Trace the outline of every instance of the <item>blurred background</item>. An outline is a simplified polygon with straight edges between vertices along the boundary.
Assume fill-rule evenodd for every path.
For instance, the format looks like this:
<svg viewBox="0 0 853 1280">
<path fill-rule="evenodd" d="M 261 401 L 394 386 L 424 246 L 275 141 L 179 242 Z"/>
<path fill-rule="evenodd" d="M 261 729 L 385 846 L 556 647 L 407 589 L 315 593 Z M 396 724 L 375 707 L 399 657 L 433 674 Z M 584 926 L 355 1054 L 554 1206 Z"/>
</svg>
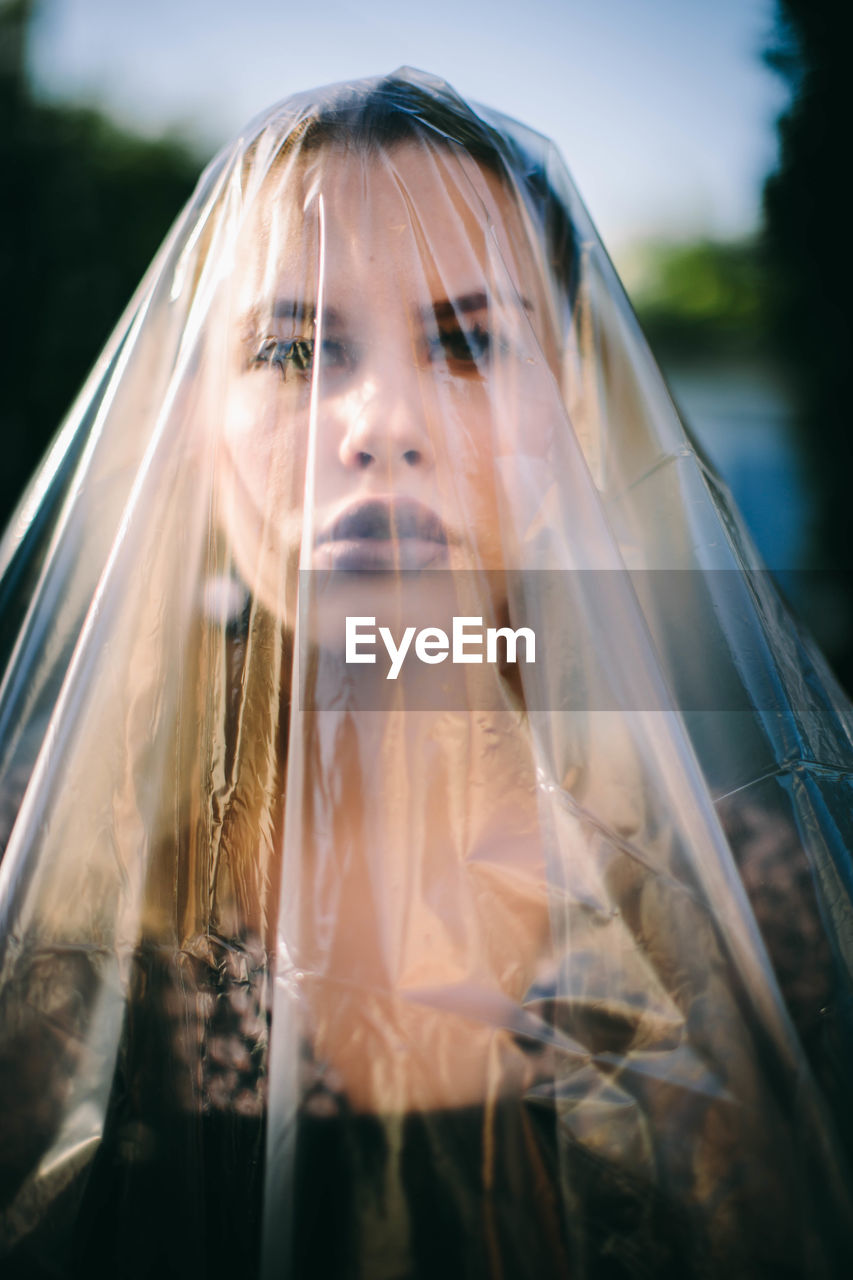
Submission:
<svg viewBox="0 0 853 1280">
<path fill-rule="evenodd" d="M 496 106 L 555 138 L 603 236 L 686 418 L 733 492 L 759 547 L 849 689 L 853 688 L 853 475 L 849 220 L 841 189 L 850 154 L 849 56 L 853 11 L 847 0 L 439 0 L 418 7 L 391 0 L 324 0 L 321 6 L 274 0 L 236 6 L 229 0 L 148 0 L 141 6 L 106 0 L 0 0 L 0 140 L 4 193 L 0 208 L 0 267 L 6 319 L 2 347 L 0 521 L 4 524 L 73 397 L 206 160 L 253 115 L 295 90 L 411 64 L 442 75 L 466 96 Z"/>
</svg>

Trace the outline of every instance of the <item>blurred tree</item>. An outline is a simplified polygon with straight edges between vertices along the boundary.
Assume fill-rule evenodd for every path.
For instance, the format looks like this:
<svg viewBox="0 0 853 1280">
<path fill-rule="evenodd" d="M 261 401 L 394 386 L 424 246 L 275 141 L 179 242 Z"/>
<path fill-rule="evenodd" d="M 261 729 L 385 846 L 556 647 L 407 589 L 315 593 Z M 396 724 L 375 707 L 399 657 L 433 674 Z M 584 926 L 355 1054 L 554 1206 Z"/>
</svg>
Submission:
<svg viewBox="0 0 853 1280">
<path fill-rule="evenodd" d="M 0 164 L 4 177 L 4 197 L 0 205 L 0 286 L 5 303 L 6 323 L 2 349 L 3 392 L 0 410 L 4 460 L 0 473 L 0 523 L 2 527 L 80 385 L 172 221 L 191 191 L 201 163 L 188 147 L 174 140 L 147 140 L 120 129 L 95 110 L 36 102 L 26 74 L 26 40 L 35 0 L 13 0 L 0 6 Z"/>
<path fill-rule="evenodd" d="M 631 296 L 644 329 L 656 354 L 667 362 L 756 357 L 765 354 L 767 343 L 765 275 L 761 252 L 754 238 L 734 241 L 648 242 L 639 247 Z"/>
<path fill-rule="evenodd" d="M 851 106 L 850 86 L 853 39 L 853 7 L 848 0 L 778 0 L 775 44 L 765 57 L 772 67 L 787 80 L 792 100 L 779 121 L 780 154 L 778 167 L 765 184 L 764 199 L 767 251 L 773 270 L 775 331 L 797 389 L 803 452 L 817 497 L 818 520 L 813 533 L 812 563 L 835 574 L 836 615 L 819 636 L 847 687 L 853 689 L 853 638 L 851 634 L 849 575 L 853 562 L 853 325 L 851 318 L 853 275 L 848 200 L 843 196 L 844 174 L 850 162 Z"/>
</svg>

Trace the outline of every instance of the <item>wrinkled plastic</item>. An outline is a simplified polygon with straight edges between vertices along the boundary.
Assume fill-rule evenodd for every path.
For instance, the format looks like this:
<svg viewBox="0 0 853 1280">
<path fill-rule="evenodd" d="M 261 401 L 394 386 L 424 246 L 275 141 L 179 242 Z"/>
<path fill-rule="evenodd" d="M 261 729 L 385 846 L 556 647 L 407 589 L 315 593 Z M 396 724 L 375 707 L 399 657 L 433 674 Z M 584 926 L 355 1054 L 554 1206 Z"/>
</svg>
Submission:
<svg viewBox="0 0 853 1280">
<path fill-rule="evenodd" d="M 849 1276 L 849 1162 L 851 723 L 850 707 L 777 598 L 721 488 L 684 429 L 593 228 L 551 144 L 417 72 L 292 98 L 269 112 L 212 163 L 136 295 L 0 546 L 4 678 L 0 692 L 2 1212 L 3 1275 L 448 1277 Z M 485 640 L 452 655 L 453 618 L 535 634 L 535 648 L 486 660 Z M 395 678 L 380 627 L 398 643 L 415 628 Z M 361 619 L 360 645 L 346 653 L 346 619 Z"/>
</svg>

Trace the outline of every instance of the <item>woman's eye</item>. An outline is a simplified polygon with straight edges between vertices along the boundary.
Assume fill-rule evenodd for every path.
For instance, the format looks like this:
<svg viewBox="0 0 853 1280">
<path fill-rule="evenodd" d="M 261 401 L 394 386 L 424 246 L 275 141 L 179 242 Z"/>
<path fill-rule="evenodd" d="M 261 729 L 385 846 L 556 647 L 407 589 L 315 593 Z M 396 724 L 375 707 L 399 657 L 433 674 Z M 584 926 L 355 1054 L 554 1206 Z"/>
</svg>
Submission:
<svg viewBox="0 0 853 1280">
<path fill-rule="evenodd" d="M 322 345 L 322 366 L 335 370 L 348 371 L 355 367 L 355 353 L 349 343 L 336 338 L 324 338 Z"/>
<path fill-rule="evenodd" d="M 301 337 L 288 341 L 283 341 L 271 336 L 263 339 L 251 362 L 252 368 L 265 367 L 278 369 L 283 379 L 286 380 L 289 372 L 305 372 L 310 370 L 313 363 L 314 349 L 314 339 Z"/>
<path fill-rule="evenodd" d="M 482 363 L 487 363 L 492 353 L 493 344 L 490 332 L 480 324 L 468 329 L 464 329 L 458 326 L 440 328 L 437 337 L 437 345 L 444 358 L 452 365 L 458 366 L 465 370 L 475 371 Z"/>
<path fill-rule="evenodd" d="M 266 367 L 277 369 L 285 381 L 291 373 L 307 374 L 311 372 L 315 359 L 316 341 L 309 337 L 300 337 L 285 342 L 274 337 L 266 337 L 261 343 L 251 361 L 252 368 Z M 341 370 L 351 368 L 353 361 L 348 345 L 336 339 L 325 339 L 322 344 L 322 363 L 324 367 Z"/>
</svg>

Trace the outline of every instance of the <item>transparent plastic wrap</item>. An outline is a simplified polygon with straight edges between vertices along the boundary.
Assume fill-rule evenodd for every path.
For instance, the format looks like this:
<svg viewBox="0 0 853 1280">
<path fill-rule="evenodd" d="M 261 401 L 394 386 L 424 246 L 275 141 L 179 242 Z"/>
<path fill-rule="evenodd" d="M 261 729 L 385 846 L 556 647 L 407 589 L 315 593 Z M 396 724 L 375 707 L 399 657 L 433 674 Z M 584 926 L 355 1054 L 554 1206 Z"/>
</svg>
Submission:
<svg viewBox="0 0 853 1280">
<path fill-rule="evenodd" d="M 852 1267 L 850 1185 L 851 715 L 846 701 L 777 598 L 721 488 L 685 431 L 589 220 L 551 144 L 418 72 L 293 97 L 267 113 L 211 165 L 141 287 L 0 546 L 4 678 L 0 692 L 0 1078 L 3 1084 L 0 1245 L 5 1275 L 37 1276 L 536 1277 L 849 1276 Z"/>
</svg>

